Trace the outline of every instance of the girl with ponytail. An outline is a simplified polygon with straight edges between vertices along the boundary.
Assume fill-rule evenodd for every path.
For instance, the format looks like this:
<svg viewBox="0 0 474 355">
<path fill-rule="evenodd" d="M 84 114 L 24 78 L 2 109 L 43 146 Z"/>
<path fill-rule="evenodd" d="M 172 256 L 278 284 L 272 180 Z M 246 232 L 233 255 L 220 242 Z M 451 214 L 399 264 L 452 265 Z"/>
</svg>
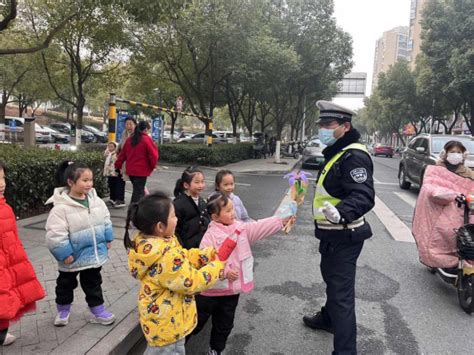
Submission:
<svg viewBox="0 0 474 355">
<path fill-rule="evenodd" d="M 131 202 L 137 202 L 144 196 L 147 177 L 150 176 L 156 167 L 159 156 L 158 148 L 153 141 L 148 135 L 148 131 L 150 127 L 149 123 L 145 121 L 140 121 L 136 127 L 132 136 L 127 139 L 115 163 L 115 168 L 119 172 L 125 162 L 126 175 L 128 175 L 133 186 L 133 190 Z"/>
<path fill-rule="evenodd" d="M 229 242 L 217 252 L 213 247 L 202 249 L 192 249 L 188 250 L 182 247 L 174 234 L 177 221 L 172 201 L 162 192 L 156 192 L 142 198 L 138 203 L 133 203 L 129 208 L 126 223 L 124 242 L 125 246 L 128 251 L 128 265 L 132 276 L 140 281 L 141 285 L 138 298 L 138 308 L 141 326 L 148 344 L 146 354 L 185 354 L 185 337 L 191 333 L 197 324 L 196 307 L 194 299 L 194 295 L 210 288 L 220 279 L 224 278 L 224 265 L 235 245 Z M 129 234 L 129 228 L 133 225 L 138 231 L 133 240 Z"/>
<path fill-rule="evenodd" d="M 54 322 L 54 326 L 64 326 L 68 324 L 74 297 L 74 290 L 78 284 L 77 279 L 79 275 L 81 287 L 86 295 L 86 301 L 93 316 L 90 322 L 111 325 L 116 317 L 105 309 L 102 287 L 101 268 L 108 260 L 108 250 L 113 240 L 113 231 L 109 212 L 104 202 L 97 194 L 93 186 L 93 173 L 89 167 L 81 162 L 64 161 L 59 167 L 56 174 L 56 182 L 59 187 L 54 190 L 54 194 L 45 204 L 55 204 L 49 214 L 46 224 L 46 245 L 58 263 L 59 273 L 56 284 L 56 303 L 58 312 Z"/>
<path fill-rule="evenodd" d="M 176 229 L 176 233 L 182 245 L 186 248 L 198 248 L 202 238 L 207 229 L 210 219 L 206 209 L 206 202 L 201 196 L 205 187 L 204 176 L 202 172 L 199 168 L 191 166 L 185 169 L 180 179 L 177 180 L 174 191 L 175 199 L 173 202 L 178 220 Z"/>
</svg>

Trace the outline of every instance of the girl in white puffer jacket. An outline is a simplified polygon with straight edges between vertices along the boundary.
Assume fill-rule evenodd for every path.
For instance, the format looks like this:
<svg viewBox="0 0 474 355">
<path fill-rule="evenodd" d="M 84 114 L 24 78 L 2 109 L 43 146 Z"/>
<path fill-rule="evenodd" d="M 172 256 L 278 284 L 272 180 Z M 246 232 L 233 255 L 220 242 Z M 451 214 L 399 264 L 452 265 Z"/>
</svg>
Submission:
<svg viewBox="0 0 474 355">
<path fill-rule="evenodd" d="M 57 179 L 62 187 L 55 189 L 54 194 L 46 203 L 55 203 L 46 222 L 46 242 L 49 249 L 58 262 L 59 275 L 57 279 L 56 290 L 56 301 L 58 313 L 53 325 L 62 326 L 68 324 L 74 289 L 78 286 L 77 277 L 79 274 L 81 287 L 86 295 L 86 300 L 93 315 L 91 322 L 106 325 L 112 324 L 115 319 L 114 315 L 105 310 L 102 288 L 101 267 L 108 259 L 108 250 L 113 239 L 113 231 L 109 212 L 105 204 L 97 195 L 93 187 L 93 173 L 86 165 L 80 163 L 64 162 L 58 170 Z"/>
</svg>

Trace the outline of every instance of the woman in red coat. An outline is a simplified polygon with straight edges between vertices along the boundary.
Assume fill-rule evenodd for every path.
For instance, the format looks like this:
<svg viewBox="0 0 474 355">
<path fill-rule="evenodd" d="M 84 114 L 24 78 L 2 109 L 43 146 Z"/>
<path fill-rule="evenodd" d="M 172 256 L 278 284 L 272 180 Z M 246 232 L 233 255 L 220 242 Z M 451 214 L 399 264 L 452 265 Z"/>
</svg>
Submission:
<svg viewBox="0 0 474 355">
<path fill-rule="evenodd" d="M 159 155 L 158 150 L 152 139 L 148 136 L 147 132 L 150 127 L 148 122 L 144 121 L 140 121 L 131 137 L 127 139 L 116 161 L 115 166 L 117 170 L 121 169 L 123 163 L 126 161 L 126 173 L 129 177 L 133 186 L 133 190 L 131 202 L 137 202 L 140 198 L 144 196 L 147 177 L 151 175 L 157 164 Z"/>
<path fill-rule="evenodd" d="M 7 332 L 11 322 L 17 320 L 25 313 L 35 309 L 35 301 L 42 299 L 46 295 L 29 260 L 18 235 L 15 216 L 12 209 L 6 202 L 4 195 L 6 187 L 5 175 L 6 169 L 4 163 L 0 160 L 0 306 L 0 346 L 9 345 L 15 341 L 15 336 Z"/>
</svg>

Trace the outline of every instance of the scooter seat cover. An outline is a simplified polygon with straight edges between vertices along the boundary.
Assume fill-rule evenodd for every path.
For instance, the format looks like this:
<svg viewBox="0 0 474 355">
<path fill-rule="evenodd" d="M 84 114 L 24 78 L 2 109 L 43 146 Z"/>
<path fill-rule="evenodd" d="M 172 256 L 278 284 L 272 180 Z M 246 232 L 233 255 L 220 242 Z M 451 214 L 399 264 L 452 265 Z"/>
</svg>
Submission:
<svg viewBox="0 0 474 355">
<path fill-rule="evenodd" d="M 460 194 L 468 195 L 474 193 L 474 180 L 460 176 L 440 166 L 427 166 L 423 180 L 423 184 L 418 197 L 414 213 L 412 228 L 412 233 L 415 239 L 421 263 L 433 267 L 449 268 L 458 266 L 458 259 L 455 230 L 464 225 L 464 207 L 458 207 L 455 201 L 455 197 Z M 467 262 L 466 267 L 474 267 L 474 261 Z M 470 223 L 474 223 L 474 215 L 470 215 Z"/>
</svg>

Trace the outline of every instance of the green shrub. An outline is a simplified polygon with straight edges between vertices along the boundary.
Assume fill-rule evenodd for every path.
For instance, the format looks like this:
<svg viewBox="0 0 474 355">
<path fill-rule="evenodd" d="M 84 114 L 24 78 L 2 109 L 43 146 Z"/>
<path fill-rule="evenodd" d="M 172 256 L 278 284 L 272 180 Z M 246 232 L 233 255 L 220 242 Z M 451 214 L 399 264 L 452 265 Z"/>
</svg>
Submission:
<svg viewBox="0 0 474 355">
<path fill-rule="evenodd" d="M 160 160 L 171 163 L 175 163 L 192 164 L 210 166 L 220 166 L 252 158 L 252 144 L 248 143 L 230 144 L 219 144 L 208 147 L 202 144 L 182 144 L 164 144 L 159 146 Z"/>
<path fill-rule="evenodd" d="M 27 149 L 17 146 L 4 144 L 0 144 L 0 159 L 3 160 L 7 167 L 7 184 L 6 197 L 7 201 L 13 208 L 18 216 L 24 216 L 35 214 L 35 211 L 43 211 L 46 200 L 52 195 L 55 186 L 54 177 L 57 168 L 62 161 L 66 160 L 83 162 L 90 167 L 94 175 L 94 186 L 99 196 L 104 196 L 108 194 L 107 183 L 106 179 L 102 175 L 104 160 L 102 152 L 69 152 L 40 148 L 35 148 Z"/>
</svg>

